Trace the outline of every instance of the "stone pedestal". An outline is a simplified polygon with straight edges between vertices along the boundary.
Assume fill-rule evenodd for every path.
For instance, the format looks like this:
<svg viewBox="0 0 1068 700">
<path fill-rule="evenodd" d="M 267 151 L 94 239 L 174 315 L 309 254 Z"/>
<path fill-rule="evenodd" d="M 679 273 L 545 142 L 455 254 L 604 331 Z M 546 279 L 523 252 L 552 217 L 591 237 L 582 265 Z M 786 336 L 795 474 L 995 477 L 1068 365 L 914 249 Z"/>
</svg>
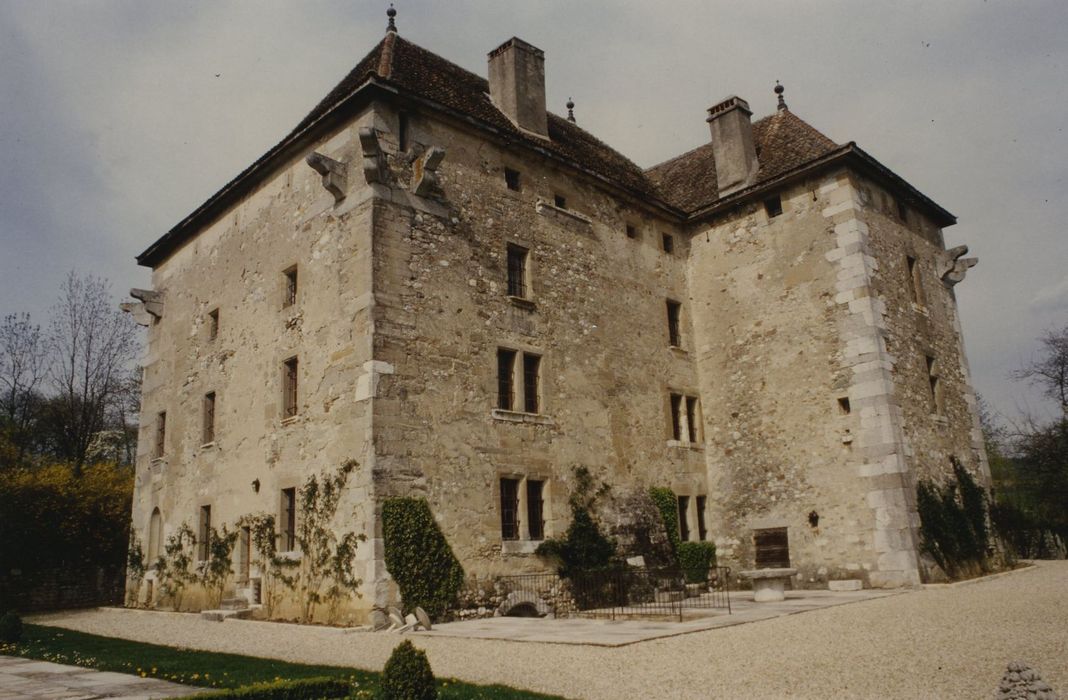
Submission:
<svg viewBox="0 0 1068 700">
<path fill-rule="evenodd" d="M 777 569 L 762 569 L 740 572 L 739 575 L 752 581 L 755 602 L 777 602 L 785 599 L 785 582 L 797 573 L 796 569 L 790 568 L 779 568 Z"/>
</svg>

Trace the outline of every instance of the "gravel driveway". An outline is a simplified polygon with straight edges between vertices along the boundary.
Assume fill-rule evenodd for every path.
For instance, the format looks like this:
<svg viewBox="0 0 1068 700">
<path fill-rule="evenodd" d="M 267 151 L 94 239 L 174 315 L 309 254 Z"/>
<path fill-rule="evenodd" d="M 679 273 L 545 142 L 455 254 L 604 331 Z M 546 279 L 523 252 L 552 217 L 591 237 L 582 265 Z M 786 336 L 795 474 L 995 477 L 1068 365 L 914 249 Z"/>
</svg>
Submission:
<svg viewBox="0 0 1068 700">
<path fill-rule="evenodd" d="M 614 648 L 442 638 L 413 637 L 414 643 L 427 650 L 435 674 L 480 683 L 499 683 L 577 698 L 605 699 L 642 698 L 991 698 L 1008 662 L 1019 659 L 1035 667 L 1062 697 L 1068 696 L 1068 562 L 1042 562 L 1034 568 L 963 585 L 937 587 L 765 621 Z M 33 622 L 143 641 L 309 662 L 380 669 L 399 638 L 395 634 L 347 633 L 332 629 L 247 621 L 207 622 L 194 615 L 114 610 L 98 610 L 41 616 Z"/>
</svg>

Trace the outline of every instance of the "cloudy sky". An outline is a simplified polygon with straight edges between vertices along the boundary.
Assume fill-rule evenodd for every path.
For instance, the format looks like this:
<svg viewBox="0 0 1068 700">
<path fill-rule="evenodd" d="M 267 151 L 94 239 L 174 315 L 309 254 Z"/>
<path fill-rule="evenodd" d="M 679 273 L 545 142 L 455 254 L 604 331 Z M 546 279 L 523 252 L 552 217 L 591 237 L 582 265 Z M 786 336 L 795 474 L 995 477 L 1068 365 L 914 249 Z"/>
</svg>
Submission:
<svg viewBox="0 0 1068 700">
<path fill-rule="evenodd" d="M 947 245 L 968 244 L 982 262 L 957 289 L 975 385 L 1003 415 L 1049 410 L 1036 392 L 1009 380 L 1008 374 L 1036 352 L 1035 338 L 1043 329 L 1068 323 L 1068 245 L 1064 230 L 1068 158 L 1068 40 L 1068 4 L 1062 0 L 998 2 L 980 0 L 748 2 L 424 2 L 396 0 L 401 35 L 484 76 L 485 54 L 514 34 L 546 50 L 549 105 L 556 112 L 573 95 L 579 124 L 646 167 L 707 141 L 706 108 L 731 93 L 747 98 L 758 117 L 774 110 L 773 82 L 782 80 L 790 108 L 839 143 L 853 140 L 960 218 L 946 233 Z M 63 277 L 71 268 L 108 277 L 117 293 L 149 282 L 132 258 L 287 133 L 383 35 L 386 3 L 357 1 L 0 0 L 0 314 L 26 310 L 42 321 Z"/>
</svg>

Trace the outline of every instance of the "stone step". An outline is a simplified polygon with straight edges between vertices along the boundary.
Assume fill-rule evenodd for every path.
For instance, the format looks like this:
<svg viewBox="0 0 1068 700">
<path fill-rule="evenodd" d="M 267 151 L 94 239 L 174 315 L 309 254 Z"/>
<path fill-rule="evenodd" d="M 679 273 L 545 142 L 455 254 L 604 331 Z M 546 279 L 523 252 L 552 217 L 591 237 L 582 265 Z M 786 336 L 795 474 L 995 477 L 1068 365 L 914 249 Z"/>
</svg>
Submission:
<svg viewBox="0 0 1068 700">
<path fill-rule="evenodd" d="M 252 611 L 247 608 L 244 609 L 227 609 L 209 610 L 201 611 L 201 616 L 203 619 L 220 622 L 230 618 L 239 619 L 250 617 Z"/>
<path fill-rule="evenodd" d="M 244 598 L 228 598 L 222 600 L 219 607 L 223 610 L 243 610 L 249 608 L 248 601 Z"/>
</svg>

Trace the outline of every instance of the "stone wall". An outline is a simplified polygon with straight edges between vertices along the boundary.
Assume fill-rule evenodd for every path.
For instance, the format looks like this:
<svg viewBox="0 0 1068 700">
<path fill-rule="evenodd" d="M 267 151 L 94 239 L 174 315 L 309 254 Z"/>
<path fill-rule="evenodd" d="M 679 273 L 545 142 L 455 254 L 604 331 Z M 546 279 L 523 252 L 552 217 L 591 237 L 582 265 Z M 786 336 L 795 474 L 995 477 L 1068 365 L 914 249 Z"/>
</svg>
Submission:
<svg viewBox="0 0 1068 700">
<path fill-rule="evenodd" d="M 502 542 L 498 479 L 504 477 L 545 479 L 546 536 L 561 535 L 571 518 L 567 505 L 573 467 L 583 466 L 615 487 L 665 485 L 684 493 L 706 493 L 702 446 L 670 441 L 669 391 L 697 394 L 688 306 L 683 304 L 683 349 L 669 348 L 665 301 L 686 299 L 686 241 L 678 229 L 645 209 L 533 156 L 516 153 L 452 125 L 411 115 L 413 141 L 446 150 L 440 169 L 442 198 L 450 213 L 440 218 L 384 201 L 376 209 L 375 252 L 376 360 L 393 368 L 382 380 L 375 406 L 376 475 L 381 495 L 425 495 L 450 543 L 470 574 L 486 575 L 542 568 L 530 540 Z M 498 347 L 541 355 L 541 409 L 537 415 L 496 410 Z M 510 242 L 529 249 L 530 300 L 507 297 L 506 249 Z M 504 168 L 520 171 L 520 191 L 506 187 Z M 662 251 L 663 233 L 674 235 L 675 253 Z M 556 194 L 566 197 L 566 209 L 554 205 Z M 638 229 L 635 239 L 627 236 L 627 223 Z"/>
<path fill-rule="evenodd" d="M 349 458 L 359 461 L 338 512 L 348 528 L 367 533 L 373 530 L 370 386 L 372 377 L 371 212 L 370 189 L 361 178 L 357 129 L 371 118 L 369 112 L 316 149 L 351 166 L 350 191 L 339 204 L 323 186 L 321 177 L 301 159 L 288 166 L 154 270 L 153 287 L 164 296 L 164 313 L 159 323 L 149 328 L 132 524 L 147 549 L 150 538 L 147 526 L 154 507 L 161 509 L 164 542 L 184 521 L 196 531 L 200 506 L 211 505 L 213 526 L 232 525 L 243 515 L 260 511 L 279 515 L 281 489 L 300 486 L 310 473 L 334 469 Z M 294 418 L 283 416 L 283 361 L 294 356 L 299 359 L 298 412 Z M 357 573 L 366 581 L 365 596 L 373 595 L 373 545 L 358 551 Z M 214 440 L 206 445 L 202 431 L 204 394 L 216 392 Z M 285 270 L 296 264 L 299 288 L 295 304 L 284 305 Z M 158 412 L 166 411 L 166 452 L 155 455 Z M 209 311 L 219 310 L 218 336 L 210 338 Z M 196 590 L 187 595 L 190 606 L 201 604 Z M 289 606 L 280 613 L 291 616 L 296 608 Z"/>
</svg>

